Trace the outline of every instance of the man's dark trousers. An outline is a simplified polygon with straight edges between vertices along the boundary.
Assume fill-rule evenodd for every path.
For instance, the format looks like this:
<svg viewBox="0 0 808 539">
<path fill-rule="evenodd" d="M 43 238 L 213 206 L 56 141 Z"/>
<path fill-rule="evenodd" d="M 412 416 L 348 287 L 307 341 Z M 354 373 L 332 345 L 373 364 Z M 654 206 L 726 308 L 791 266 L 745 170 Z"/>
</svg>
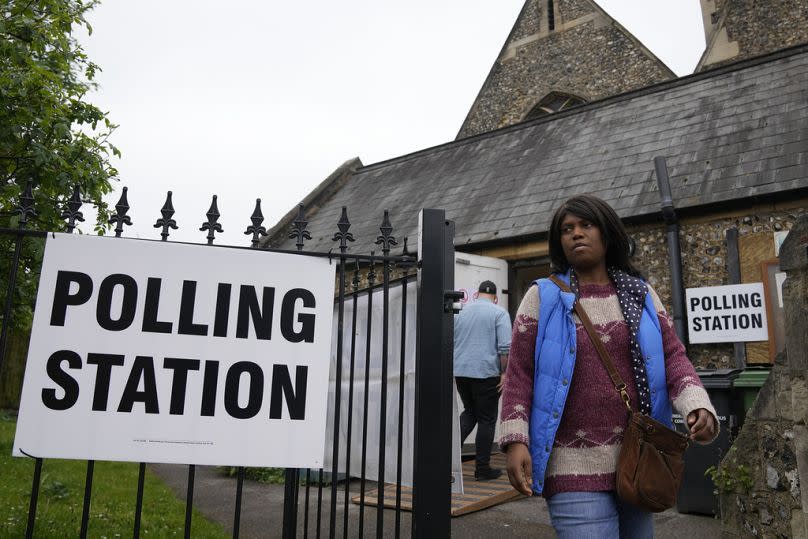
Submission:
<svg viewBox="0 0 808 539">
<path fill-rule="evenodd" d="M 477 430 L 475 442 L 476 448 L 476 466 L 478 470 L 488 468 L 490 464 L 490 457 L 495 429 L 498 407 L 499 394 L 497 387 L 500 381 L 500 376 L 482 379 L 463 377 L 455 377 L 457 388 L 465 409 L 460 416 L 461 444 L 477 424 Z"/>
</svg>

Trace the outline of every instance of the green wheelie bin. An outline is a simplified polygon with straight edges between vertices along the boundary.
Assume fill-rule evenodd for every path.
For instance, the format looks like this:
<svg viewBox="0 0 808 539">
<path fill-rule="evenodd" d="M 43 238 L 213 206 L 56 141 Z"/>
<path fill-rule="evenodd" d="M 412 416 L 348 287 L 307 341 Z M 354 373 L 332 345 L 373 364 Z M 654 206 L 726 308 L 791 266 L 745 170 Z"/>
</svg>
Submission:
<svg viewBox="0 0 808 539">
<path fill-rule="evenodd" d="M 733 383 L 740 407 L 739 412 L 739 426 L 743 425 L 746 415 L 754 404 L 758 393 L 768 377 L 771 369 L 767 367 L 749 367 L 739 374 Z"/>
</svg>

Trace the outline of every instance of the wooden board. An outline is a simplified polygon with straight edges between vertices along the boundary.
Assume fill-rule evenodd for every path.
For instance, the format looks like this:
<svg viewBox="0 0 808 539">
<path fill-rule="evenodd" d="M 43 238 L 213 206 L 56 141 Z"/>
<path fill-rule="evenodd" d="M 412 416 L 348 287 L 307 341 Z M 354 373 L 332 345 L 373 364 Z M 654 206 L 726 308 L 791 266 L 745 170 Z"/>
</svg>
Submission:
<svg viewBox="0 0 808 539">
<path fill-rule="evenodd" d="M 774 237 L 772 232 L 765 232 L 761 233 L 751 234 L 739 236 L 739 254 L 741 261 L 741 283 L 749 283 L 762 282 L 763 278 L 761 274 L 761 262 L 774 258 Z M 768 341 L 746 343 L 747 364 L 771 364 Z M 768 321 L 773 324 L 773 319 Z"/>
<path fill-rule="evenodd" d="M 452 494 L 451 509 L 451 515 L 455 517 L 485 509 L 523 496 L 512 488 L 505 472 L 505 458 L 503 454 L 497 453 L 491 456 L 491 467 L 503 469 L 503 475 L 496 480 L 478 481 L 474 479 L 474 461 L 463 463 L 464 494 Z M 384 508 L 396 508 L 396 484 L 385 484 L 383 494 Z M 412 491 L 411 487 L 401 486 L 401 510 L 412 511 Z M 370 506 L 376 506 L 378 502 L 378 489 L 373 489 L 365 492 L 365 505 Z M 360 495 L 351 498 L 353 503 L 360 504 Z"/>
</svg>

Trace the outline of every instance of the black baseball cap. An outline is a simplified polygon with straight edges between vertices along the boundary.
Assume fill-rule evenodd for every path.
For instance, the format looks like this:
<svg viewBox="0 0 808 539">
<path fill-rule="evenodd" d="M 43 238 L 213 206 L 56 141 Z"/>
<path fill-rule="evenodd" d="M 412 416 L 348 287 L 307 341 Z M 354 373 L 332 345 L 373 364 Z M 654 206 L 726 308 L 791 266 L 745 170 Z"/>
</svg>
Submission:
<svg viewBox="0 0 808 539">
<path fill-rule="evenodd" d="M 496 294 L 497 290 L 496 286 L 491 280 L 486 280 L 479 285 L 478 292 L 490 294 Z"/>
</svg>

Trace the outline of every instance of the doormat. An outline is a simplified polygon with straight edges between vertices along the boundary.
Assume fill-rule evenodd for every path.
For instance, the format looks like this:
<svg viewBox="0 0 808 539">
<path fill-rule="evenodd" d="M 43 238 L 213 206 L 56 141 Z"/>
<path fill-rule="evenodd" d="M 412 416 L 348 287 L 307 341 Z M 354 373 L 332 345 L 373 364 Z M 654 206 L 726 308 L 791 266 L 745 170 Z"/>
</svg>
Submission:
<svg viewBox="0 0 808 539">
<path fill-rule="evenodd" d="M 508 480 L 505 468 L 505 456 L 499 452 L 491 455 L 491 467 L 503 469 L 503 475 L 496 480 L 478 481 L 474 479 L 474 460 L 463 463 L 464 494 L 453 493 L 451 501 L 451 515 L 455 517 L 488 508 L 523 496 L 513 489 Z M 384 507 L 394 509 L 396 505 L 396 484 L 385 484 L 383 494 Z M 401 486 L 401 510 L 412 511 L 412 491 L 411 487 Z M 378 489 L 373 489 L 365 492 L 365 506 L 378 506 Z M 351 499 L 354 504 L 361 504 L 360 495 L 355 495 Z"/>
</svg>

